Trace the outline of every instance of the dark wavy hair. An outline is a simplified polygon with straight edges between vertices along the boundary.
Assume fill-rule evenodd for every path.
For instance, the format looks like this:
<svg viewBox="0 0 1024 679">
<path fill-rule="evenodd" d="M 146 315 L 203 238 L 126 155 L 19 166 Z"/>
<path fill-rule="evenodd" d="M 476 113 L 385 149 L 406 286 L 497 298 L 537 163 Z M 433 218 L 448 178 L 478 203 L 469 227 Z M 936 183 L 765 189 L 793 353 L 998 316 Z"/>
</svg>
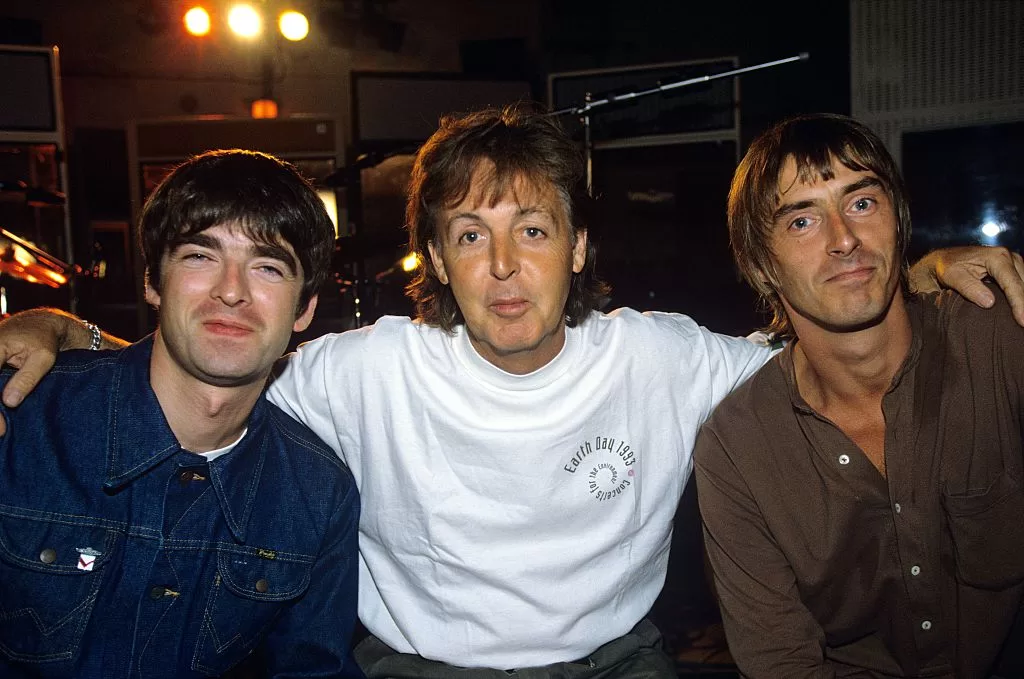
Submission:
<svg viewBox="0 0 1024 679">
<path fill-rule="evenodd" d="M 426 323 L 450 331 L 465 320 L 450 288 L 440 281 L 428 251 L 428 243 L 436 242 L 438 225 L 445 211 L 455 207 L 476 189 L 471 185 L 474 172 L 482 162 L 493 164 L 493 171 L 488 173 L 489 186 L 483 195 L 490 196 L 492 207 L 513 190 L 515 182 L 524 180 L 536 188 L 553 187 L 563 204 L 567 221 L 573 229 L 574 238 L 587 229 L 583 212 L 591 212 L 583 183 L 584 165 L 580 149 L 562 130 L 552 117 L 533 107 L 517 105 L 501 109 L 488 109 L 461 116 L 447 116 L 417 154 L 412 172 L 406 214 L 410 251 L 418 256 L 421 266 L 405 292 L 415 302 L 418 317 Z M 580 273 L 573 273 L 564 312 L 568 326 L 579 324 L 592 310 L 596 310 L 610 289 L 594 273 L 596 247 L 589 237 L 585 263 Z"/>
<path fill-rule="evenodd" d="M 221 224 L 235 226 L 255 242 L 272 246 L 284 241 L 293 248 L 304 277 L 296 316 L 301 315 L 311 299 L 327 277 L 335 238 L 334 226 L 321 200 L 312 187 L 293 166 L 267 154 L 245 150 L 233 149 L 212 151 L 195 156 L 178 166 L 160 183 L 147 200 L 140 217 L 139 236 L 151 286 L 158 294 L 160 290 L 162 256 L 201 232 Z"/>
<path fill-rule="evenodd" d="M 742 275 L 759 295 L 766 308 L 774 315 L 768 330 L 782 337 L 793 337 L 793 329 L 773 283 L 777 278 L 770 245 L 774 213 L 780 203 L 780 173 L 791 156 L 797 164 L 797 181 L 810 183 L 819 180 L 828 181 L 834 177 L 833 158 L 851 170 L 873 172 L 884 186 L 896 214 L 898 250 L 901 261 L 900 286 L 905 293 L 908 289 L 908 269 L 905 256 L 910 237 L 911 223 L 908 199 L 898 167 L 879 137 L 866 126 L 846 116 L 822 113 L 797 116 L 780 122 L 755 139 L 735 172 L 728 199 L 728 224 L 732 253 Z"/>
</svg>

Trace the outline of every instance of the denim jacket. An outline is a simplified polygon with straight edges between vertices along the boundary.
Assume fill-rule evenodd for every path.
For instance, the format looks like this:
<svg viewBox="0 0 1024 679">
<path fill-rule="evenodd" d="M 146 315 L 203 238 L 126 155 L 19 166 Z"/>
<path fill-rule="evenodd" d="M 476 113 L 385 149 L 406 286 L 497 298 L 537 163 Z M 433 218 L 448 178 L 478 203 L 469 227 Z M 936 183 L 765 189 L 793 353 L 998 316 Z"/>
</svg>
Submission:
<svg viewBox="0 0 1024 679">
<path fill-rule="evenodd" d="M 119 352 L 64 352 L 53 371 L 18 409 L 3 409 L 9 433 L 0 439 L 0 677 L 182 677 L 220 675 L 256 650 L 270 677 L 361 676 L 350 658 L 350 639 L 356 617 L 358 496 L 350 471 L 316 436 L 261 397 L 252 411 L 244 438 L 228 453 L 211 461 L 180 448 L 148 383 L 152 336 Z"/>
</svg>

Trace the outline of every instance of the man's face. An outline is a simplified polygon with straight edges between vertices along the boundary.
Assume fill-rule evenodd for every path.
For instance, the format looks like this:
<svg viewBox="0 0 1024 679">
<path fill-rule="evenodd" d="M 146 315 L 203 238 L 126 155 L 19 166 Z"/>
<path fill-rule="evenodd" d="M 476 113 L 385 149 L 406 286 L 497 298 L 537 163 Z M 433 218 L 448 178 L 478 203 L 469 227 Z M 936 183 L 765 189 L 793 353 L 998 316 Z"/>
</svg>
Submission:
<svg viewBox="0 0 1024 679">
<path fill-rule="evenodd" d="M 813 325 L 834 332 L 852 331 L 875 324 L 884 317 L 898 288 L 901 264 L 897 241 L 897 220 L 887 191 L 874 173 L 849 169 L 833 157 L 834 178 L 826 182 L 818 178 L 810 184 L 799 182 L 795 160 L 788 159 L 781 172 L 779 185 L 781 194 L 778 208 L 774 215 L 771 244 L 777 279 L 774 283 L 797 334 Z"/>
<path fill-rule="evenodd" d="M 315 306 L 315 297 L 296 320 L 296 312 L 304 275 L 292 248 L 282 241 L 274 248 L 254 242 L 239 229 L 219 224 L 196 235 L 191 241 L 163 255 L 160 294 L 147 285 L 146 300 L 159 308 L 159 321 L 154 358 L 164 352 L 170 359 L 168 367 L 185 373 L 205 383 L 218 386 L 235 386 L 260 382 L 266 378 L 274 361 L 282 355 L 293 331 L 301 331 L 310 324 Z"/>
<path fill-rule="evenodd" d="M 572 274 L 582 271 L 586 253 L 586 232 L 574 234 L 563 203 L 552 186 L 534 187 L 524 181 L 515 181 L 512 191 L 491 208 L 486 182 L 490 167 L 477 167 L 466 200 L 441 215 L 436 241 L 429 244 L 430 255 L 441 282 L 450 286 L 464 319 L 469 339 L 480 355 L 504 371 L 522 375 L 540 368 L 555 357 L 564 344 L 564 312 Z"/>
</svg>

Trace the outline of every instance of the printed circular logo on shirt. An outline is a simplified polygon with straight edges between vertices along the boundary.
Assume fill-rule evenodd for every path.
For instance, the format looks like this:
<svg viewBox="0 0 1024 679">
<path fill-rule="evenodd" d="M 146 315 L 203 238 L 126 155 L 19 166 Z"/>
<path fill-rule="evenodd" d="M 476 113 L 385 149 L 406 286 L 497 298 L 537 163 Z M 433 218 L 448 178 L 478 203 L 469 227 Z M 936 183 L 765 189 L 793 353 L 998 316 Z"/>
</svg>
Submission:
<svg viewBox="0 0 1024 679">
<path fill-rule="evenodd" d="M 580 475 L 588 493 L 599 502 L 609 501 L 622 495 L 632 486 L 635 476 L 634 464 L 637 458 L 635 452 L 629 444 L 612 437 L 597 436 L 580 444 L 578 448 L 563 466 L 563 470 L 569 474 Z"/>
</svg>

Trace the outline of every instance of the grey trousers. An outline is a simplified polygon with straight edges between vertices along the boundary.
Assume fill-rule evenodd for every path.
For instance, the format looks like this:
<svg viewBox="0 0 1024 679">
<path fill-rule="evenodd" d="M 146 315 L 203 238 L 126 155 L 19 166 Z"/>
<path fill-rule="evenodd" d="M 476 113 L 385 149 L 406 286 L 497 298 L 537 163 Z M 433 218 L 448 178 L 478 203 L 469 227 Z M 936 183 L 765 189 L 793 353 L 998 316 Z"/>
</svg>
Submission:
<svg viewBox="0 0 1024 679">
<path fill-rule="evenodd" d="M 355 648 L 356 660 L 369 679 L 508 679 L 512 676 L 516 679 L 676 679 L 677 675 L 673 661 L 663 652 L 661 634 L 653 623 L 645 619 L 636 625 L 630 632 L 599 647 L 588 657 L 578 661 L 557 663 L 545 666 L 506 670 L 483 668 L 465 668 L 425 659 L 416 655 L 397 653 L 371 634 Z"/>
</svg>

